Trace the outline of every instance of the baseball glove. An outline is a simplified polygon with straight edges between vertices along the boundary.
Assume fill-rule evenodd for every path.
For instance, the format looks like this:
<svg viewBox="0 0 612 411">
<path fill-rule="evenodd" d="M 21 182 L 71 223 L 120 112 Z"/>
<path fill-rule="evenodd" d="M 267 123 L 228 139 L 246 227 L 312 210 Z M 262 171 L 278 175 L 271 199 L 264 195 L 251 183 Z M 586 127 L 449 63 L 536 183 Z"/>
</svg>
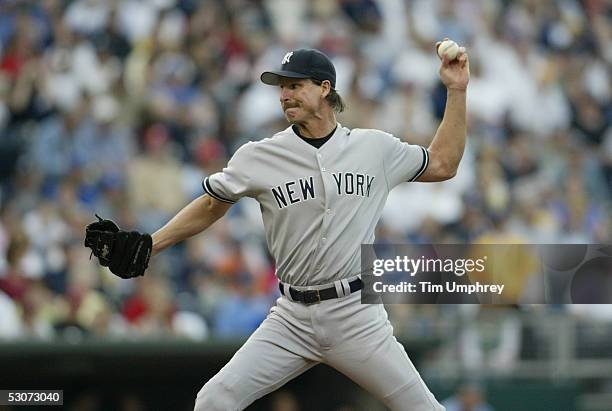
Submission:
<svg viewBox="0 0 612 411">
<path fill-rule="evenodd" d="M 112 273 L 124 279 L 142 276 L 148 265 L 152 249 L 152 239 L 149 234 L 132 231 L 129 232 L 121 230 L 113 221 L 107 219 L 103 219 L 96 214 L 98 221 L 91 223 L 87 225 L 84 245 L 92 250 L 92 255 L 96 256 L 102 266 L 109 267 Z"/>
</svg>

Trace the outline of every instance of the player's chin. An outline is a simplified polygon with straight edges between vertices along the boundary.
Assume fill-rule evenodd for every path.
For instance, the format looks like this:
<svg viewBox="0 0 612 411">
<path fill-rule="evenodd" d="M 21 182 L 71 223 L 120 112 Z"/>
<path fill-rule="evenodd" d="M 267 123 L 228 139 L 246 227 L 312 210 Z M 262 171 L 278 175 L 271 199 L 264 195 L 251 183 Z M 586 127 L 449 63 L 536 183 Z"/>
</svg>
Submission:
<svg viewBox="0 0 612 411">
<path fill-rule="evenodd" d="M 296 108 L 289 108 L 284 111 L 285 118 L 286 118 L 288 122 L 293 123 L 294 123 L 299 120 L 299 110 Z"/>
</svg>

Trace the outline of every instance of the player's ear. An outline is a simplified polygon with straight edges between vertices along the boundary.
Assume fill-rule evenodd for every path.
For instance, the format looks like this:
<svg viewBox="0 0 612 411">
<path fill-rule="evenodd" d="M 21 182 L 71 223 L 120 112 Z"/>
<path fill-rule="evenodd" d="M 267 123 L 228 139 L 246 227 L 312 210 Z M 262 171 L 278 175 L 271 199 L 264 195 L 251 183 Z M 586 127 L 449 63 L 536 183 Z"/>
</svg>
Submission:
<svg viewBox="0 0 612 411">
<path fill-rule="evenodd" d="M 331 91 L 331 84 L 329 80 L 323 80 L 321 83 L 321 87 L 322 93 L 321 97 L 324 98 L 328 96 Z"/>
</svg>

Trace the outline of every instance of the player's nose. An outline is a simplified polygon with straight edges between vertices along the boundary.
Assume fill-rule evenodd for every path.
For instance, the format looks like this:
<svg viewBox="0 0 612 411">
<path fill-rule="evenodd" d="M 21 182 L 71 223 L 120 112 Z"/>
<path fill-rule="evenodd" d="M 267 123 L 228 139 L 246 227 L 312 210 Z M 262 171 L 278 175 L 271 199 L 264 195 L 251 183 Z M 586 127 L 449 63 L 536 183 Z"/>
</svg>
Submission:
<svg viewBox="0 0 612 411">
<path fill-rule="evenodd" d="M 280 100 L 281 102 L 285 102 L 289 100 L 291 96 L 291 91 L 289 88 L 285 87 L 281 87 L 280 92 Z"/>
</svg>

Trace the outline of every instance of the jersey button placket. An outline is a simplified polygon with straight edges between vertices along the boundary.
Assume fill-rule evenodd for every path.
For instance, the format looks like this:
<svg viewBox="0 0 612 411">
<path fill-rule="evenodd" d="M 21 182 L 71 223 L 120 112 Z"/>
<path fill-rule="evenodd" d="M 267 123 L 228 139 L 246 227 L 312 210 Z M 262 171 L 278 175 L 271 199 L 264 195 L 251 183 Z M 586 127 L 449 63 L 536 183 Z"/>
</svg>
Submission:
<svg viewBox="0 0 612 411">
<path fill-rule="evenodd" d="M 322 164 L 322 155 L 321 153 L 317 153 L 317 159 L 319 167 L 322 173 L 327 171 L 325 167 Z"/>
<path fill-rule="evenodd" d="M 329 207 L 329 200 L 332 195 L 333 188 L 328 181 L 327 176 L 323 173 L 327 173 L 327 169 L 323 163 L 323 157 L 321 153 L 317 153 L 317 160 L 319 168 L 321 172 L 321 177 L 323 182 L 325 194 L 324 201 L 324 211 L 322 224 L 320 236 L 320 244 L 322 245 L 327 242 L 327 229 L 329 225 L 329 218 L 331 213 L 331 209 Z M 316 269 L 320 271 L 321 267 L 320 264 L 317 264 Z"/>
</svg>

